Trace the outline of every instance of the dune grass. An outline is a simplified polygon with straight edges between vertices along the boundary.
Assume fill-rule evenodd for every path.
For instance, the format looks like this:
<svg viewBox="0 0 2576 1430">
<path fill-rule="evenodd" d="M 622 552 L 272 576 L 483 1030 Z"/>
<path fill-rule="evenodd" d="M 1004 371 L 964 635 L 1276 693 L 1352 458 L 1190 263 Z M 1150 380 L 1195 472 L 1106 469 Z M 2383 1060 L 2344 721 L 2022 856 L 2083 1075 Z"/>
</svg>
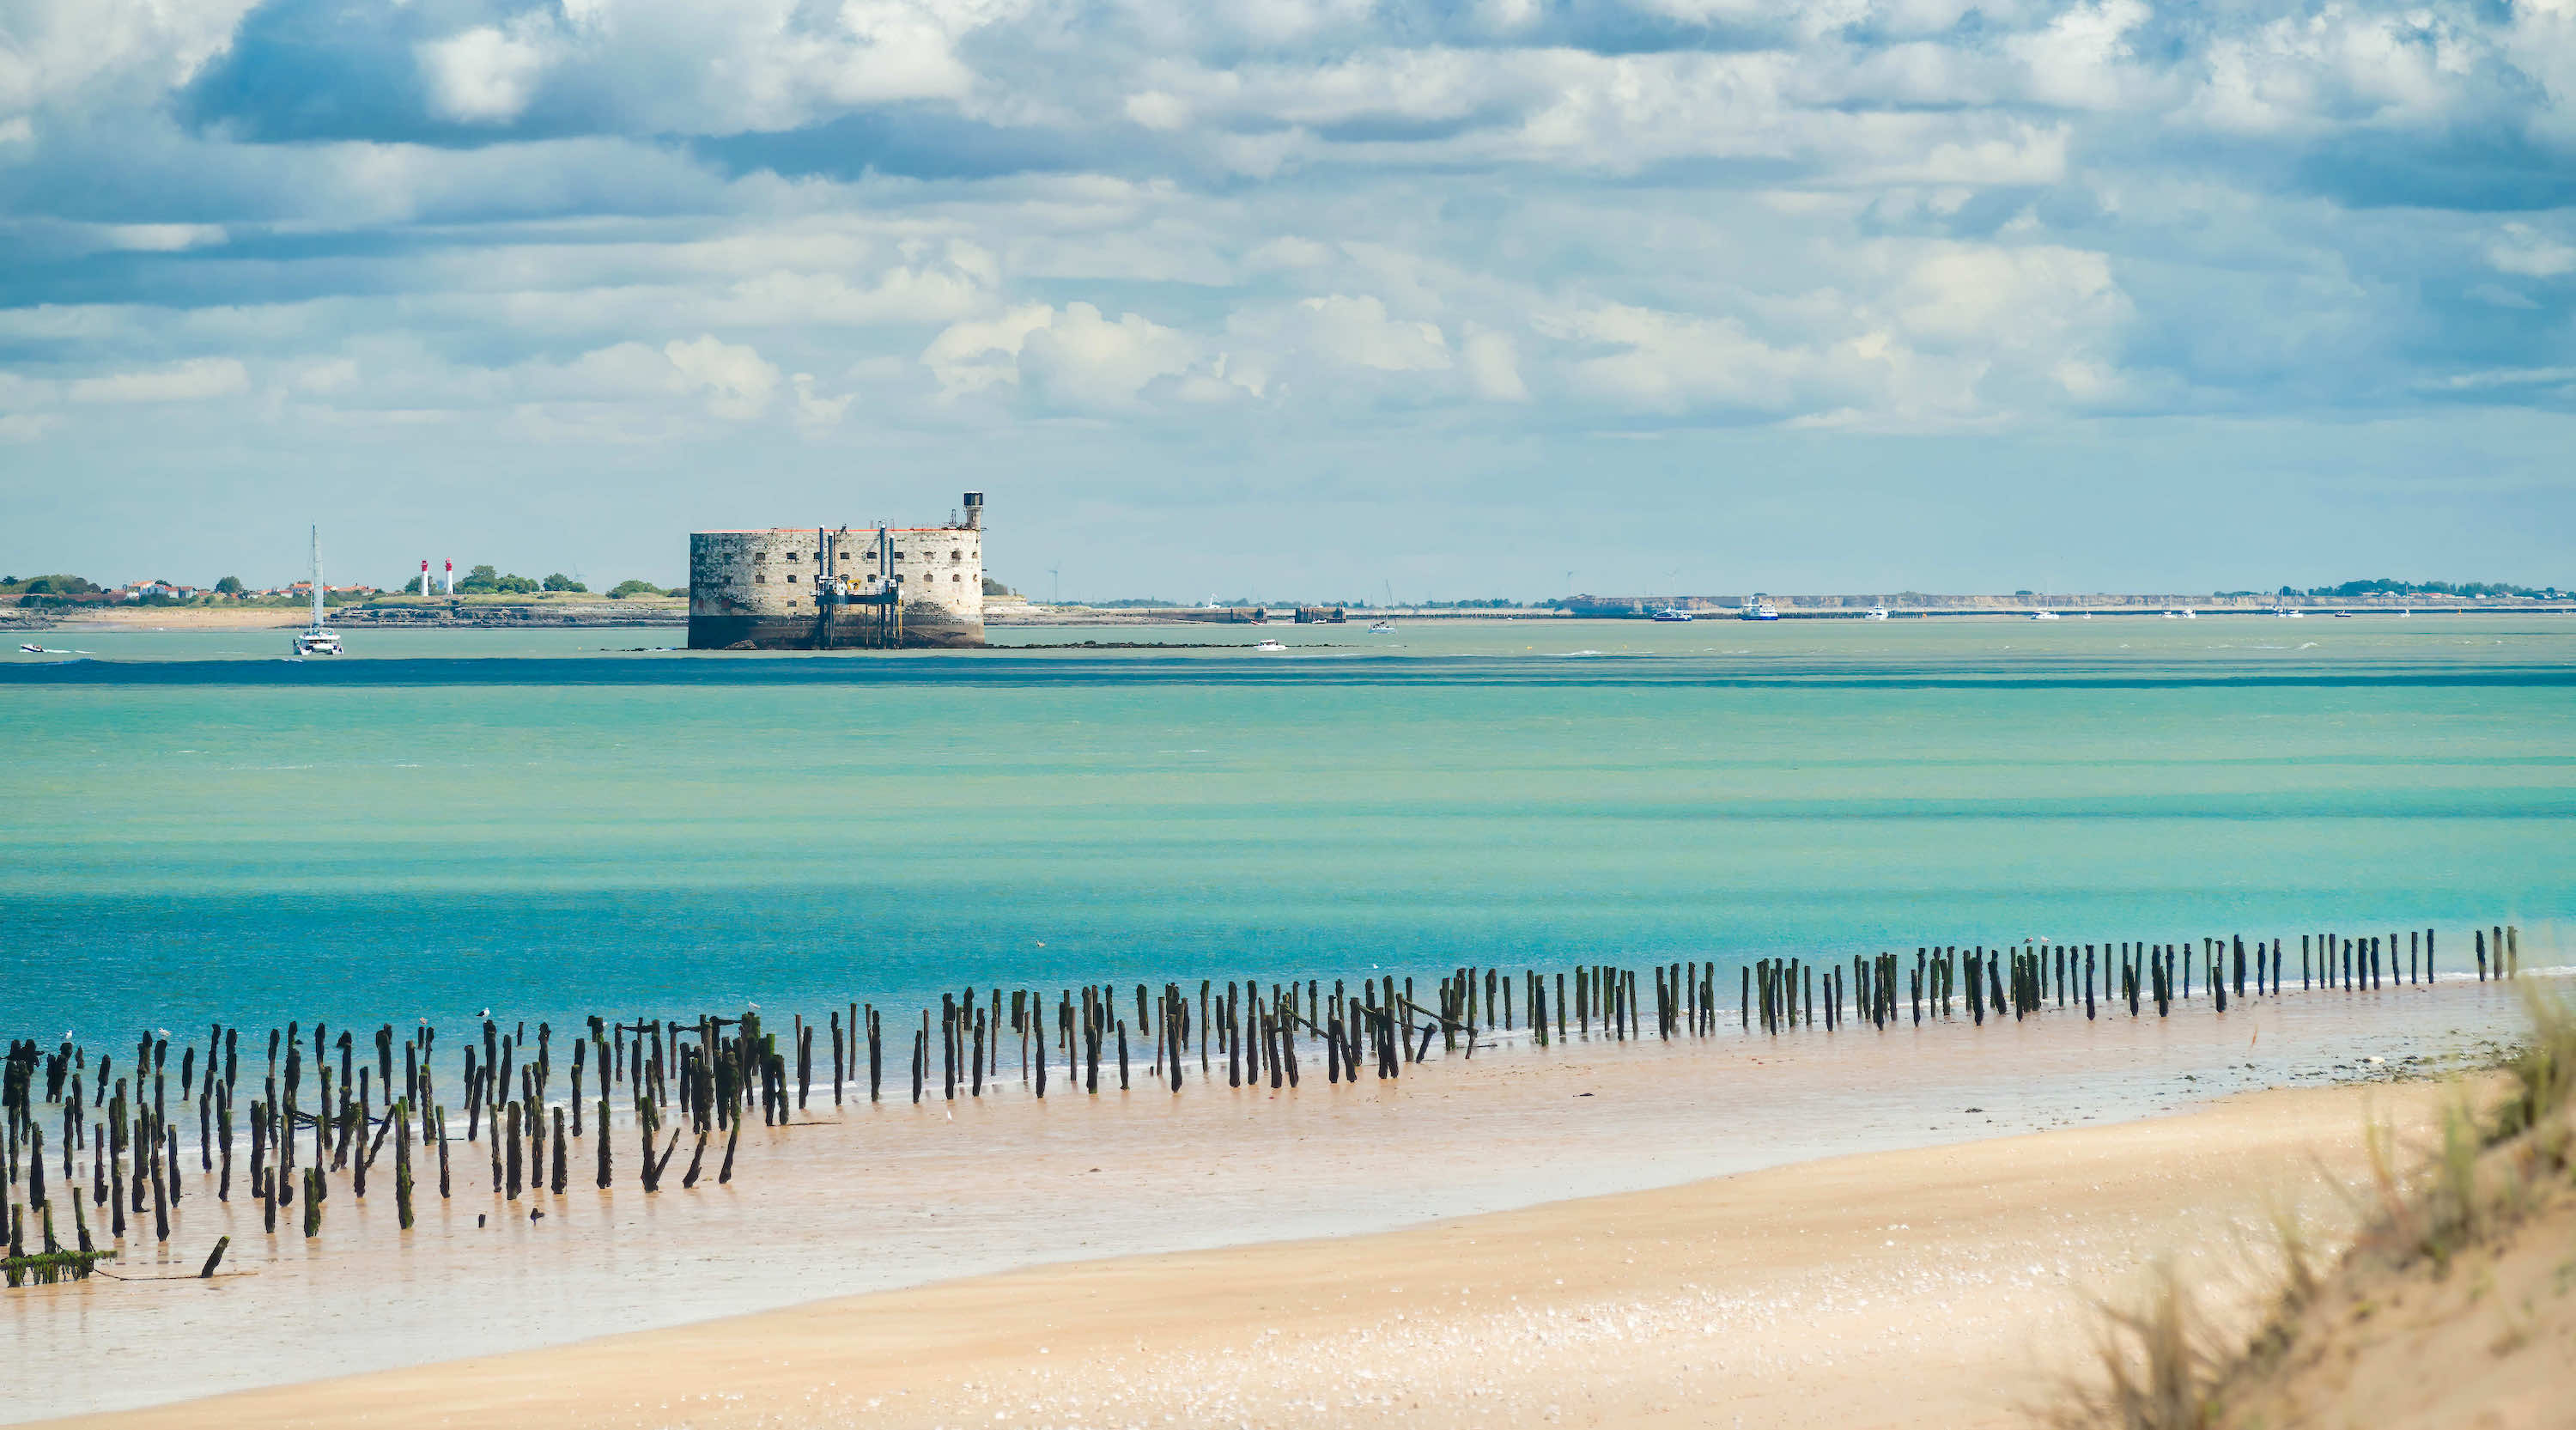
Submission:
<svg viewBox="0 0 2576 1430">
<path fill-rule="evenodd" d="M 2295 1215 L 2283 1206 L 2272 1217 L 2277 1268 L 2245 1269 L 2270 1281 L 2268 1310 L 2252 1336 L 2229 1335 L 2205 1312 L 2204 1300 L 2171 1260 L 2157 1263 L 2143 1292 L 2130 1302 L 2099 1304 L 2094 1372 L 2037 1414 L 2042 1423 L 2068 1430 L 2224 1430 L 2240 1425 L 2232 1409 L 2254 1398 L 2297 1349 L 2304 1311 L 2333 1279 L 2401 1273 L 2441 1277 L 2465 1250 L 2508 1233 L 2552 1185 L 2565 1186 L 2576 1163 L 2576 1128 L 2571 1128 L 2570 1092 L 2576 1089 L 2576 1014 L 2561 997 L 2532 988 L 2524 990 L 2531 1031 L 2503 1064 L 2507 1094 L 2481 1113 L 2463 1084 L 2441 1118 L 2438 1145 L 2419 1167 L 2402 1168 L 2392 1129 L 2378 1123 L 2366 1129 L 2373 1188 L 2359 1237 L 2323 1279 Z"/>
</svg>

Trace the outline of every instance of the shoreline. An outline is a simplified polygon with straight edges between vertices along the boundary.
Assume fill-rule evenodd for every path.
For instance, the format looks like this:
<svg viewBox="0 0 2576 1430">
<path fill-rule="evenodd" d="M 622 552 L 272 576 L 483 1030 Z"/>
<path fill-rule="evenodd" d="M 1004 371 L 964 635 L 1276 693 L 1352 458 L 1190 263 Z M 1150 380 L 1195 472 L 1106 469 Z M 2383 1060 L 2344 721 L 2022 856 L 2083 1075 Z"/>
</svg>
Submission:
<svg viewBox="0 0 2576 1430">
<path fill-rule="evenodd" d="M 2271 1203 L 2288 1196 L 2322 1244 L 2340 1241 L 2351 1197 L 2368 1178 L 2365 1124 L 2386 1117 L 2415 1145 L 2448 1090 L 2415 1084 L 2262 1090 L 2138 1122 L 1825 1158 L 1657 1189 L 1553 1201 L 1382 1232 L 1039 1265 L 858 1296 L 826 1296 L 755 1314 L 51 1422 L 68 1426 L 502 1425 L 1047 1425 L 1151 1422 L 1337 1425 L 1364 1414 L 1424 1426 L 1487 1424 L 1495 1413 L 1562 1424 L 1711 1424 L 1724 1411 L 1750 1426 L 2016 1425 L 2086 1353 L 2083 1297 L 2118 1292 L 2154 1257 L 2169 1252 L 2240 1267 Z"/>
<path fill-rule="evenodd" d="M 451 1126 L 455 1196 L 422 1197 L 418 1228 L 398 1233 L 387 1197 L 333 1197 L 320 1238 L 262 1231 L 255 1201 L 218 1202 L 195 1168 L 166 1245 L 138 1226 L 118 1274 L 187 1278 L 219 1233 L 233 1238 L 226 1276 L 206 1285 L 92 1281 L 16 1292 L 1 1303 L 23 1371 L 9 1418 L 140 1409 L 195 1395 L 297 1384 L 320 1372 L 381 1372 L 785 1308 L 820 1297 L 901 1291 L 1109 1256 L 1223 1254 L 1244 1244 L 1378 1236 L 1585 1197 L 1632 1195 L 1850 1156 L 1939 1152 L 2013 1133 L 2124 1127 L 2239 1090 L 2378 1079 L 2482 1062 L 2522 1023 L 2518 989 L 2476 983 L 2287 999 L 2161 1019 L 2045 1018 L 1682 1041 L 1494 1042 L 1476 1059 L 1437 1055 L 1394 1081 L 1232 1088 L 1191 1068 L 1189 1088 L 1031 1098 L 1007 1076 L 983 1098 L 864 1101 L 836 1109 L 827 1091 L 789 1127 L 749 1127 L 734 1181 L 637 1195 L 632 1137 L 621 1130 L 617 1188 L 502 1198 L 480 1148 Z M 161 1350 L 146 1362 L 97 1355 L 85 1328 L 102 1315 Z"/>
</svg>

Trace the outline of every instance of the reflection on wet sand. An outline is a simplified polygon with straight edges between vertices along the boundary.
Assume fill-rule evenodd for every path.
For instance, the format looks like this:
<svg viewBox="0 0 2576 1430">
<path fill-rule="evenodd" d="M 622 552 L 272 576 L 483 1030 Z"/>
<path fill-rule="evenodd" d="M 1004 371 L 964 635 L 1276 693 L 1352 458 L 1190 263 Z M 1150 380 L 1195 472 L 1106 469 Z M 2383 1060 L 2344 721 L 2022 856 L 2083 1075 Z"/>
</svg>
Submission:
<svg viewBox="0 0 2576 1430">
<path fill-rule="evenodd" d="M 3 1302 L 17 1376 L 8 1411 L 24 1420 L 518 1349 L 1046 1263 L 1383 1230 L 1442 1218 L 1648 1188 L 1828 1157 L 2134 1119 L 2247 1088 L 2360 1079 L 2476 1054 L 2520 1024 L 2516 989 L 2457 981 L 2246 1002 L 2220 1016 L 2204 1001 L 2137 1019 L 2055 1011 L 2029 1018 L 1747 1036 L 1726 1022 L 1706 1041 L 1490 1041 L 1472 1059 L 1440 1052 L 1394 1081 L 1231 1088 L 1192 1075 L 1181 1094 L 1151 1088 L 1034 1100 L 1008 1079 L 980 1098 L 905 1100 L 809 1105 L 791 1127 L 746 1127 L 736 1179 L 644 1196 L 624 1174 L 615 1189 L 495 1196 L 479 1150 L 457 1158 L 452 1198 L 423 1195 L 416 1229 L 398 1233 L 389 1188 L 361 1200 L 335 1187 L 322 1237 L 264 1233 L 251 1200 L 216 1201 L 192 1154 L 167 1250 L 130 1232 L 119 1276 L 184 1275 L 219 1235 L 233 1237 L 227 1276 L 211 1281 L 104 1280 L 11 1292 Z"/>
</svg>

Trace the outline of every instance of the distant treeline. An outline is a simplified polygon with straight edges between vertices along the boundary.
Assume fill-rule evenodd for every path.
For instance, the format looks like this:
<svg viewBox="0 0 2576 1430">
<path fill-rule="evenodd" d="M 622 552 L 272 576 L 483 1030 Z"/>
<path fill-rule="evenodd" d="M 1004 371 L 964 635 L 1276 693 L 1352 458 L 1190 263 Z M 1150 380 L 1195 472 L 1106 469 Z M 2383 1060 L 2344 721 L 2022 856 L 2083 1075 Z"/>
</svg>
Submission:
<svg viewBox="0 0 2576 1430">
<path fill-rule="evenodd" d="M 585 583 L 558 571 L 540 579 L 512 573 L 501 573 L 491 564 L 477 564 L 455 583 L 458 595 L 566 593 L 588 593 L 590 589 Z M 646 596 L 686 595 L 686 587 L 664 588 L 638 578 L 620 582 L 606 593 L 612 599 Z M 424 578 L 416 576 L 399 589 L 401 594 L 424 594 Z M 430 577 L 429 593 L 437 594 L 437 578 Z"/>
<path fill-rule="evenodd" d="M 2536 588 L 2501 582 L 2410 582 L 2389 578 L 2348 581 L 2337 585 L 2313 587 L 2301 590 L 2285 585 L 2277 593 L 2285 597 L 2303 596 L 2313 598 L 2349 599 L 2381 594 L 2406 595 L 2442 595 L 2470 598 L 2506 596 L 2556 598 L 2562 593 L 2556 587 Z"/>
</svg>

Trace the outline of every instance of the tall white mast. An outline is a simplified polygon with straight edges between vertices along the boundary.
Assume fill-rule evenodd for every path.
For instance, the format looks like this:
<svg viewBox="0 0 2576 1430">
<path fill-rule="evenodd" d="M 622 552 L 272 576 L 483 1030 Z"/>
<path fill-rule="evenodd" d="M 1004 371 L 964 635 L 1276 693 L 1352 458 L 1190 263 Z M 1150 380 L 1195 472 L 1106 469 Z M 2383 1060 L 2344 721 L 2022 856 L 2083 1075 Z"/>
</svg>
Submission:
<svg viewBox="0 0 2576 1430">
<path fill-rule="evenodd" d="M 324 600 L 319 563 L 318 528 L 318 523 L 311 528 L 311 571 L 312 627 L 318 631 L 323 626 Z"/>
</svg>

